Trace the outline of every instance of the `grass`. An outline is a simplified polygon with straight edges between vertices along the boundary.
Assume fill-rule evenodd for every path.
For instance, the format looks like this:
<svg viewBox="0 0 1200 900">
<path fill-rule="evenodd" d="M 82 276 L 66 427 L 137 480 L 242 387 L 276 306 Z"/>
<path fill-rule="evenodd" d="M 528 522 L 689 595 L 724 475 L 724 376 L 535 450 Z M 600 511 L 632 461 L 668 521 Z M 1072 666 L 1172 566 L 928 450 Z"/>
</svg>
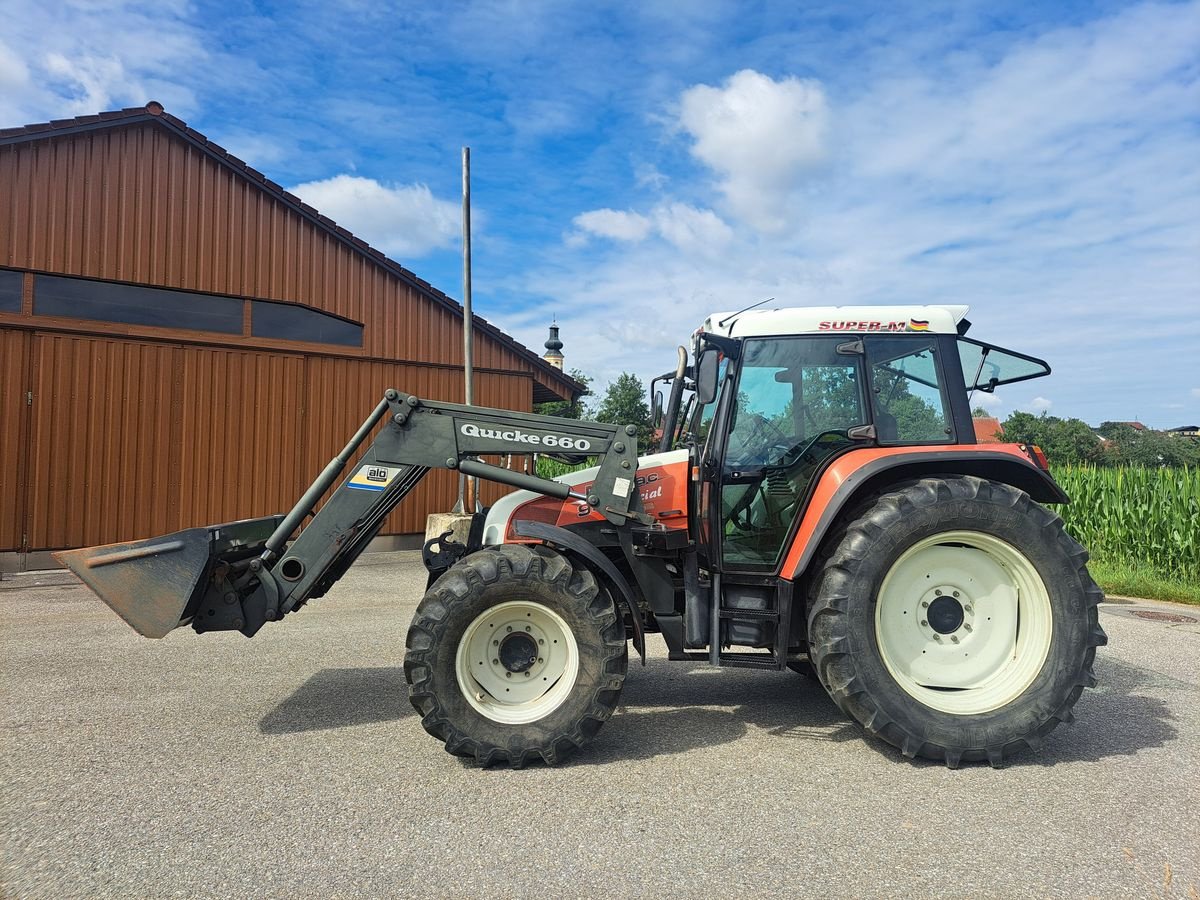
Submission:
<svg viewBox="0 0 1200 900">
<path fill-rule="evenodd" d="M 1153 569 L 1119 562 L 1111 563 L 1103 559 L 1093 558 L 1088 565 L 1090 573 L 1106 594 L 1172 601 L 1200 605 L 1200 584 L 1159 572 Z"/>
</svg>

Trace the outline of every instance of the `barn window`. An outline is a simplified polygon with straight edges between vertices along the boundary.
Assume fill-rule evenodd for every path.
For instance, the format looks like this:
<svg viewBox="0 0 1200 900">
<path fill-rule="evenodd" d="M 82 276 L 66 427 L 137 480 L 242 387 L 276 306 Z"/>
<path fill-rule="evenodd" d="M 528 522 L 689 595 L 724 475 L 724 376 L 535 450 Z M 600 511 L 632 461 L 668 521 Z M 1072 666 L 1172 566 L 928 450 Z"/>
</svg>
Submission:
<svg viewBox="0 0 1200 900">
<path fill-rule="evenodd" d="M 262 301 L 253 301 L 251 313 L 252 319 L 251 334 L 256 337 L 270 338 L 361 347 L 363 328 L 361 324 L 307 307 Z"/>
<path fill-rule="evenodd" d="M 38 315 L 57 316 L 150 326 L 238 334 L 242 333 L 243 301 L 236 298 L 165 289 L 38 274 L 35 279 L 33 312 Z"/>
<path fill-rule="evenodd" d="M 23 273 L 9 270 L 0 270 L 0 311 L 17 313 L 21 312 Z"/>
</svg>

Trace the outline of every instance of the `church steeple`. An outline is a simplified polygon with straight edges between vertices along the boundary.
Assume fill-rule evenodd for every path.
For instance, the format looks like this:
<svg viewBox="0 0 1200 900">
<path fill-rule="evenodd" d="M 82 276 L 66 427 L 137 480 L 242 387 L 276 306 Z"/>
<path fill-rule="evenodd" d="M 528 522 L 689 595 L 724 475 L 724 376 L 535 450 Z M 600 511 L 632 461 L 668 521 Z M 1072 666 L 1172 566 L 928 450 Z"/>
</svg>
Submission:
<svg viewBox="0 0 1200 900">
<path fill-rule="evenodd" d="M 549 337 L 544 345 L 547 351 L 543 357 L 549 364 L 560 370 L 563 370 L 563 362 L 564 358 L 562 352 L 563 343 L 559 337 L 559 327 L 556 322 L 549 327 Z"/>
</svg>

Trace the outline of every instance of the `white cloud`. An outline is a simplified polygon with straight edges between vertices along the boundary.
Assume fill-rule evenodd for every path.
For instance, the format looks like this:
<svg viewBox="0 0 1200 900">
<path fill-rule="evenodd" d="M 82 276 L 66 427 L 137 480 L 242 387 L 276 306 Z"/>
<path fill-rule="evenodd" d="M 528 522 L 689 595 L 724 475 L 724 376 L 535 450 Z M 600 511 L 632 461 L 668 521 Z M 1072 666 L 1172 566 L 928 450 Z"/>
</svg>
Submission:
<svg viewBox="0 0 1200 900">
<path fill-rule="evenodd" d="M 1027 405 L 1029 409 L 1040 412 L 1045 412 L 1049 410 L 1053 404 L 1051 400 L 1038 396 L 1029 401 Z"/>
<path fill-rule="evenodd" d="M 7 91 L 23 88 L 29 82 L 29 72 L 27 66 L 8 45 L 0 40 L 0 90 Z"/>
<path fill-rule="evenodd" d="M 575 216 L 573 220 L 574 225 L 581 230 L 590 234 L 619 241 L 641 241 L 649 235 L 653 226 L 651 220 L 645 216 L 631 211 L 622 211 L 604 208 L 590 211 Z"/>
<path fill-rule="evenodd" d="M 144 96 L 146 92 L 126 71 L 120 59 L 111 55 L 100 56 L 86 55 L 68 57 L 60 52 L 48 53 L 43 61 L 43 70 L 55 81 L 59 83 L 59 90 L 70 98 L 69 111 L 77 115 L 91 113 L 112 108 L 116 97 Z"/>
<path fill-rule="evenodd" d="M 711 210 L 697 208 L 683 203 L 673 202 L 657 206 L 653 213 L 655 228 L 662 237 L 675 246 L 683 250 L 706 250 L 715 249 L 729 242 L 733 236 L 733 230 Z"/>
<path fill-rule="evenodd" d="M 565 241 L 568 247 L 577 248 L 585 245 L 587 236 L 597 236 L 624 243 L 636 243 L 644 241 L 652 235 L 657 235 L 678 249 L 691 252 L 702 252 L 717 249 L 732 240 L 734 230 L 710 209 L 702 209 L 680 202 L 665 202 L 655 206 L 648 215 L 626 210 L 601 209 L 585 212 L 574 217 L 573 222 L 579 231 L 567 234 Z"/>
<path fill-rule="evenodd" d="M 761 231 L 779 231 L 788 224 L 792 195 L 801 174 L 826 160 L 830 115 L 825 93 L 819 82 L 790 77 L 778 81 L 748 68 L 729 77 L 720 88 L 699 84 L 685 91 L 680 99 L 679 124 L 695 140 L 690 152 L 719 176 L 719 187 L 734 214 Z"/>
<path fill-rule="evenodd" d="M 461 213 L 460 204 L 436 198 L 425 184 L 389 185 L 365 177 L 343 174 L 327 179 L 298 185 L 288 189 L 306 202 L 388 255 L 401 259 L 422 255 L 434 249 L 453 245 L 461 233 Z"/>
<path fill-rule="evenodd" d="M 972 406 L 979 406 L 991 412 L 995 411 L 1005 404 L 999 397 L 992 393 L 977 391 L 972 395 L 971 400 Z"/>
<path fill-rule="evenodd" d="M 171 112 L 185 117 L 196 110 L 195 87 L 212 88 L 224 79 L 246 75 L 247 64 L 211 47 L 211 28 L 193 21 L 196 10 L 185 0 L 102 0 L 48 3 L 37 0 L 11 0 L 5 6 L 5 45 L 0 45 L 0 123 L 5 126 L 97 112 L 159 100 Z"/>
</svg>

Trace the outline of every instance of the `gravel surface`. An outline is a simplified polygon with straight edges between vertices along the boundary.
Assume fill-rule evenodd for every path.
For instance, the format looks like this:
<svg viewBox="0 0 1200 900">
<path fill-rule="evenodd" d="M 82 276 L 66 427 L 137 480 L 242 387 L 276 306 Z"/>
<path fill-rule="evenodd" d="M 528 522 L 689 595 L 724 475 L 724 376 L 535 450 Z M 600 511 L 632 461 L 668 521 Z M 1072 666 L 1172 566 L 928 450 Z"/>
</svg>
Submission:
<svg viewBox="0 0 1200 900">
<path fill-rule="evenodd" d="M 408 701 L 401 667 L 406 626 L 425 582 L 416 553 L 365 556 L 328 597 L 249 640 L 230 632 L 199 637 L 184 629 L 159 642 L 141 639 L 83 587 L 56 579 L 7 582 L 0 596 L 0 667 L 3 858 L 0 897 L 468 896 L 487 897 L 766 895 L 961 897 L 1197 897 L 1200 878 L 1200 626 L 1138 618 L 1140 609 L 1200 615 L 1198 609 L 1137 601 L 1101 608 L 1110 643 L 1096 663 L 1100 686 L 1079 700 L 1076 724 L 1054 731 L 1039 754 L 1021 755 L 1002 770 L 908 762 L 846 721 L 817 685 L 797 675 L 669 663 L 656 636 L 647 668 L 632 664 L 620 709 L 591 745 L 562 767 L 482 770 L 446 754 L 422 729 Z"/>
</svg>

